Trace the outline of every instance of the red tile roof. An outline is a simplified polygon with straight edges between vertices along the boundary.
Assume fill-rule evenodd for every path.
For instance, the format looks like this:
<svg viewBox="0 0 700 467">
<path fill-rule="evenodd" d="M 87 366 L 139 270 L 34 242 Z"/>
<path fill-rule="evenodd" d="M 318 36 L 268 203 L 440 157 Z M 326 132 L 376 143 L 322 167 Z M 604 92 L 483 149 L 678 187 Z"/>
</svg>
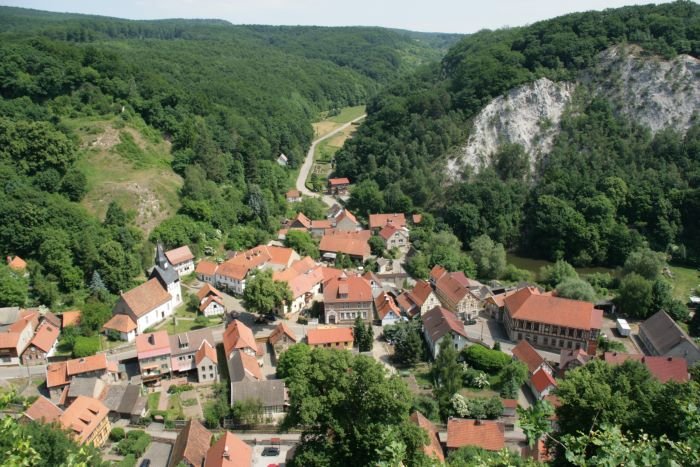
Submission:
<svg viewBox="0 0 700 467">
<path fill-rule="evenodd" d="M 213 302 L 217 302 L 220 306 L 225 307 L 223 300 L 220 297 L 216 296 L 210 296 L 201 303 L 199 307 L 199 311 L 204 312 L 209 305 Z"/>
<path fill-rule="evenodd" d="M 209 295 L 213 295 L 218 297 L 222 297 L 223 296 L 221 292 L 219 291 L 214 287 L 207 283 L 202 287 L 201 287 L 199 291 L 197 292 L 197 296 L 201 302 L 205 297 Z"/>
<path fill-rule="evenodd" d="M 256 358 L 244 352 L 239 351 L 235 353 L 233 358 L 240 358 L 241 363 L 244 371 L 249 375 L 258 381 L 262 381 L 264 378 L 261 368 Z"/>
<path fill-rule="evenodd" d="M 382 228 L 387 225 L 391 225 L 398 228 L 406 227 L 406 221 L 404 213 L 389 213 L 387 214 L 370 214 L 369 219 L 369 224 L 371 229 Z"/>
<path fill-rule="evenodd" d="M 324 302 L 329 303 L 368 302 L 373 301 L 371 285 L 367 280 L 360 276 L 354 276 L 342 277 L 332 279 L 325 284 L 323 293 L 324 295 Z"/>
<path fill-rule="evenodd" d="M 277 271 L 273 273 L 273 280 L 287 282 L 289 288 L 294 299 L 312 291 L 315 287 L 323 282 L 324 276 L 322 268 L 316 265 L 310 257 L 307 257 L 303 260 L 296 261 L 288 268 L 282 271 Z"/>
<path fill-rule="evenodd" d="M 141 334 L 136 337 L 135 343 L 137 354 L 139 360 L 163 355 L 167 355 L 171 353 L 170 341 L 167 331 L 158 331 L 146 334 Z"/>
<path fill-rule="evenodd" d="M 67 362 L 60 362 L 52 363 L 48 364 L 46 368 L 46 384 L 47 388 L 51 388 L 68 384 L 67 367 Z"/>
<path fill-rule="evenodd" d="M 541 393 L 548 387 L 553 386 L 557 386 L 555 379 L 548 373 L 542 369 L 540 369 L 531 376 L 531 381 L 536 390 Z"/>
<path fill-rule="evenodd" d="M 433 291 L 432 287 L 428 281 L 422 280 L 418 280 L 413 288 L 410 293 L 410 298 L 416 305 L 421 306 L 423 305 Z"/>
<path fill-rule="evenodd" d="M 233 350 L 249 348 L 257 353 L 257 345 L 252 330 L 240 321 L 234 320 L 225 330 L 223 336 L 223 342 L 226 356 L 228 358 Z"/>
<path fill-rule="evenodd" d="M 197 274 L 201 274 L 211 276 L 215 274 L 218 266 L 216 263 L 205 260 L 201 260 L 197 265 L 195 271 Z"/>
<path fill-rule="evenodd" d="M 403 230 L 403 229 L 395 227 L 394 225 L 389 224 L 385 226 L 379 231 L 378 235 L 386 241 L 388 241 L 395 233 Z"/>
<path fill-rule="evenodd" d="M 43 322 L 37 330 L 30 344 L 45 352 L 49 352 L 55 343 L 59 335 L 60 331 L 57 327 L 47 322 Z"/>
<path fill-rule="evenodd" d="M 62 326 L 64 327 L 71 326 L 79 324 L 81 316 L 81 311 L 77 310 L 67 311 L 63 312 L 61 316 L 62 320 Z"/>
<path fill-rule="evenodd" d="M 122 333 L 127 333 L 133 331 L 137 329 L 137 325 L 131 318 L 131 317 L 125 314 L 115 314 L 108 322 L 103 325 L 103 330 L 113 330 Z"/>
<path fill-rule="evenodd" d="M 466 338 L 467 337 L 464 325 L 455 314 L 448 310 L 437 305 L 436 307 L 426 313 L 423 317 L 423 322 L 424 328 L 430 337 L 431 341 L 434 343 L 448 333 L 453 332 L 458 334 Z"/>
<path fill-rule="evenodd" d="M 173 265 L 177 265 L 194 259 L 194 256 L 191 251 L 187 245 L 185 245 L 165 252 L 165 255 L 170 263 Z"/>
<path fill-rule="evenodd" d="M 163 287 L 158 279 L 154 277 L 146 282 L 122 294 L 120 298 L 133 313 L 139 318 L 147 313 L 168 302 L 173 298 Z"/>
<path fill-rule="evenodd" d="M 504 408 L 516 409 L 519 405 L 518 401 L 515 399 L 502 399 L 501 402 Z"/>
<path fill-rule="evenodd" d="M 25 411 L 24 415 L 32 420 L 44 423 L 51 423 L 57 421 L 62 414 L 64 412 L 52 402 L 41 394 L 36 401 Z"/>
<path fill-rule="evenodd" d="M 332 224 L 330 220 L 313 220 L 312 219 L 310 228 L 313 229 L 328 229 L 332 228 Z"/>
<path fill-rule="evenodd" d="M 60 417 L 60 422 L 64 429 L 69 430 L 80 444 L 84 443 L 90 436 L 98 426 L 108 415 L 109 409 L 98 400 L 90 397 L 82 396 L 78 396 L 75 400 L 64 412 Z"/>
<path fill-rule="evenodd" d="M 317 328 L 308 330 L 307 335 L 307 340 L 309 345 L 317 345 L 337 343 L 342 343 L 353 342 L 353 333 L 351 328 Z"/>
<path fill-rule="evenodd" d="M 297 342 L 297 338 L 293 331 L 289 328 L 285 322 L 280 322 L 275 328 L 269 337 L 269 342 L 274 345 L 280 340 L 283 335 L 287 335 L 293 342 Z"/>
<path fill-rule="evenodd" d="M 305 229 L 309 229 L 311 226 L 311 222 L 312 222 L 304 213 L 300 212 L 299 212 L 292 222 L 291 224 L 293 227 L 296 223 L 297 224 L 305 228 Z"/>
<path fill-rule="evenodd" d="M 208 341 L 204 340 L 197 351 L 195 355 L 195 363 L 198 365 L 205 357 L 214 363 L 218 363 L 218 359 L 216 350 L 210 345 Z"/>
<path fill-rule="evenodd" d="M 82 358 L 71 359 L 66 362 L 66 371 L 68 376 L 71 377 L 75 375 L 94 371 L 107 370 L 107 360 L 105 354 L 99 354 Z"/>
<path fill-rule="evenodd" d="M 330 186 L 334 187 L 334 186 L 350 184 L 350 180 L 345 177 L 341 177 L 343 178 L 332 178 L 328 179 L 328 182 Z"/>
<path fill-rule="evenodd" d="M 207 453 L 204 467 L 248 467 L 252 466 L 253 449 L 249 445 L 233 434 L 227 431 L 223 436 L 210 447 Z"/>
<path fill-rule="evenodd" d="M 383 292 L 375 297 L 374 302 L 375 308 L 380 319 L 384 319 L 388 314 L 393 312 L 395 316 L 400 317 L 401 313 L 399 308 L 392 297 L 385 292 Z"/>
<path fill-rule="evenodd" d="M 413 224 L 420 224 L 422 221 L 422 215 L 420 214 L 413 214 L 412 216 L 412 220 Z"/>
<path fill-rule="evenodd" d="M 297 198 L 301 197 L 301 192 L 295 189 L 290 189 L 292 190 L 287 191 L 285 195 L 287 199 L 288 198 Z"/>
<path fill-rule="evenodd" d="M 458 281 L 452 274 L 445 274 L 436 282 L 436 290 L 443 294 L 445 296 L 449 298 L 449 300 L 455 303 L 459 303 L 466 295 L 470 293 L 469 289 Z"/>
<path fill-rule="evenodd" d="M 240 264 L 235 264 L 229 260 L 225 262 L 218 266 L 216 270 L 216 274 L 220 276 L 227 277 L 235 280 L 242 281 L 247 275 L 250 269 L 244 265 Z"/>
<path fill-rule="evenodd" d="M 652 375 L 661 382 L 665 383 L 669 381 L 681 382 L 685 382 L 689 381 L 689 377 L 687 359 L 680 357 L 654 356 L 645 356 L 637 354 L 632 354 L 613 352 L 605 352 L 603 358 L 606 363 L 613 365 L 618 365 L 623 363 L 628 360 L 638 361 L 645 365 Z"/>
<path fill-rule="evenodd" d="M 446 269 L 439 265 L 434 265 L 430 272 L 430 277 L 431 281 L 436 282 L 447 273 Z"/>
<path fill-rule="evenodd" d="M 345 273 L 341 270 L 336 268 L 328 267 L 324 267 L 326 266 L 322 267 L 323 278 L 324 284 L 332 279 L 340 277 L 344 275 Z"/>
<path fill-rule="evenodd" d="M 336 220 L 336 224 L 340 223 L 340 221 L 346 218 L 355 224 L 359 224 L 356 218 L 349 210 L 345 209 L 337 216 Z"/>
<path fill-rule="evenodd" d="M 512 349 L 512 353 L 515 358 L 526 365 L 531 374 L 535 372 L 545 361 L 529 342 L 522 340 Z"/>
<path fill-rule="evenodd" d="M 564 327 L 586 330 L 595 329 L 600 329 L 602 324 L 602 311 L 594 308 L 592 303 L 543 295 L 533 288 L 522 288 L 512 295 L 505 298 L 504 302 L 512 318 Z"/>
<path fill-rule="evenodd" d="M 429 443 L 423 447 L 424 453 L 429 457 L 437 458 L 440 462 L 444 462 L 444 455 L 438 437 L 438 431 L 434 424 L 420 413 L 417 411 L 410 414 L 410 420 L 425 431 L 428 436 Z"/>
<path fill-rule="evenodd" d="M 23 259 L 18 256 L 11 257 L 9 256 L 6 258 L 7 262 L 7 266 L 11 269 L 16 271 L 23 272 L 27 267 L 27 263 Z"/>
<path fill-rule="evenodd" d="M 357 256 L 365 258 L 371 255 L 371 250 L 368 243 L 371 233 L 366 230 L 355 232 L 339 232 L 327 233 L 322 236 L 319 247 L 320 251 L 324 252 L 341 253 L 353 256 Z"/>
<path fill-rule="evenodd" d="M 183 459 L 189 465 L 193 465 L 198 467 L 202 465 L 205 459 L 210 446 L 212 435 L 199 421 L 193 419 L 188 421 L 183 429 L 179 432 L 174 446 L 169 465 L 172 466 L 178 465 Z"/>
<path fill-rule="evenodd" d="M 449 418 L 447 426 L 447 447 L 451 449 L 455 449 L 466 446 L 475 446 L 486 450 L 495 451 L 499 451 L 505 447 L 504 426 L 500 423 L 493 421 L 483 421 L 467 419 L 461 419 Z"/>
</svg>

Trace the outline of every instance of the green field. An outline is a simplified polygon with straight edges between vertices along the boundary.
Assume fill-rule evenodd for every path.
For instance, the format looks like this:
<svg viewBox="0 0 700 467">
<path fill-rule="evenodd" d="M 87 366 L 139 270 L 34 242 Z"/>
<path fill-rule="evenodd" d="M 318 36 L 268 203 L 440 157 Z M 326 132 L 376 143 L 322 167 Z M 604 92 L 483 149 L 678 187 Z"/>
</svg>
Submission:
<svg viewBox="0 0 700 467">
<path fill-rule="evenodd" d="M 359 106 L 342 108 L 339 114 L 331 117 L 327 117 L 327 120 L 337 123 L 346 123 L 351 121 L 359 117 L 365 113 L 366 109 L 367 108 L 363 105 Z"/>
<path fill-rule="evenodd" d="M 528 258 L 509 253 L 507 256 L 507 262 L 512 264 L 521 269 L 527 270 L 533 273 L 536 280 L 540 269 L 544 266 L 555 264 L 553 262 L 545 260 Z M 601 267 L 589 267 L 587 268 L 575 268 L 579 274 L 606 273 L 615 274 L 617 269 Z"/>
<path fill-rule="evenodd" d="M 680 300 L 684 303 L 688 302 L 690 296 L 694 290 L 700 289 L 700 272 L 695 268 L 691 268 L 676 266 L 669 266 L 673 275 L 671 280 L 674 285 L 674 289 L 673 291 L 674 297 Z"/>
</svg>

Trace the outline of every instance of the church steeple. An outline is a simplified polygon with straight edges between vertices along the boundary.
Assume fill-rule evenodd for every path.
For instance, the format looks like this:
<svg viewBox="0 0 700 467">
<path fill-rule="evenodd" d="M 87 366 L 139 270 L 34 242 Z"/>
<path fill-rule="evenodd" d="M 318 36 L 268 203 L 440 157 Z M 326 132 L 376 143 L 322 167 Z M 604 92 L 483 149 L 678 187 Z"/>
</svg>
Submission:
<svg viewBox="0 0 700 467">
<path fill-rule="evenodd" d="M 157 247 L 155 259 L 155 265 L 165 270 L 170 266 L 170 263 L 165 255 L 162 243 L 158 242 Z"/>
</svg>

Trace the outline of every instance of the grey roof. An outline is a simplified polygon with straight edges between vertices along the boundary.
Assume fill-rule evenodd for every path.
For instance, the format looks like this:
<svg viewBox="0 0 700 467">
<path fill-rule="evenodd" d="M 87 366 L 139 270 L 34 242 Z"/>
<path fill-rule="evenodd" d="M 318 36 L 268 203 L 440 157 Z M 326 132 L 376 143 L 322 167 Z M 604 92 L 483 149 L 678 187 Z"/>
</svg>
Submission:
<svg viewBox="0 0 700 467">
<path fill-rule="evenodd" d="M 173 357 L 196 352 L 200 347 L 204 340 L 208 341 L 212 348 L 216 346 L 212 331 L 212 328 L 204 328 L 202 329 L 196 330 L 169 336 L 171 352 Z"/>
<path fill-rule="evenodd" d="M 150 271 L 149 279 L 155 277 L 163 284 L 166 289 L 168 285 L 179 280 L 179 275 L 165 255 L 162 244 L 158 243 L 156 251 L 155 264 L 154 268 Z"/>
<path fill-rule="evenodd" d="M 142 398 L 144 402 L 146 397 L 141 397 L 140 388 L 138 385 L 129 384 L 127 385 L 111 385 L 103 401 L 104 405 L 111 411 L 119 413 L 121 415 L 129 415 L 133 413 L 140 413 L 144 409 L 138 410 L 139 402 Z"/>
<path fill-rule="evenodd" d="M 466 338 L 467 337 L 463 322 L 453 313 L 446 309 L 440 306 L 436 306 L 422 316 L 424 332 L 430 336 L 430 340 L 434 343 L 449 333 L 456 333 Z"/>
<path fill-rule="evenodd" d="M 0 309 L 0 326 L 8 326 L 12 324 L 18 320 L 20 316 L 20 307 L 4 307 Z"/>
<path fill-rule="evenodd" d="M 111 385 L 108 389 L 107 393 L 102 401 L 105 406 L 111 411 L 117 412 L 125 393 L 127 386 L 123 385 Z"/>
<path fill-rule="evenodd" d="M 61 318 L 49 311 L 46 311 L 44 315 L 43 316 L 44 319 L 55 326 L 60 329 L 62 324 Z"/>
<path fill-rule="evenodd" d="M 255 380 L 254 378 L 250 378 L 247 374 L 244 367 L 241 356 L 241 352 L 235 351 L 232 356 L 227 362 L 229 372 L 230 382 L 239 382 L 245 380 Z"/>
<path fill-rule="evenodd" d="M 665 311 L 661 310 L 640 324 L 640 332 L 644 333 L 657 352 L 661 355 L 667 354 L 683 341 L 687 341 L 697 348 L 697 345 L 689 337 Z"/>
<path fill-rule="evenodd" d="M 118 410 L 119 413 L 129 414 L 133 412 L 134 407 L 136 406 L 138 401 L 141 397 L 140 391 L 140 387 L 136 385 L 128 385 L 124 393 L 120 404 Z"/>
<path fill-rule="evenodd" d="M 102 382 L 98 377 L 81 377 L 77 376 L 71 380 L 68 392 L 68 397 L 72 398 L 80 396 L 94 397 L 96 386 Z"/>
<path fill-rule="evenodd" d="M 280 379 L 257 381 L 253 381 L 245 379 L 241 381 L 231 383 L 231 401 L 232 405 L 236 402 L 251 399 L 259 399 L 265 407 L 283 406 L 286 401 L 286 393 L 284 381 Z"/>
</svg>

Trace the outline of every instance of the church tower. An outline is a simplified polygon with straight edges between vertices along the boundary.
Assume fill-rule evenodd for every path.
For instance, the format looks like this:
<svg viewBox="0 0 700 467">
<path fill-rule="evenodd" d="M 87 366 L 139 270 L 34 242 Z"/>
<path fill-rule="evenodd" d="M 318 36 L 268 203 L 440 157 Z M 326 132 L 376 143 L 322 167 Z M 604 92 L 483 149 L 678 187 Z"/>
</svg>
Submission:
<svg viewBox="0 0 700 467">
<path fill-rule="evenodd" d="M 182 303 L 182 295 L 179 275 L 165 254 L 162 244 L 159 242 L 156 247 L 155 264 L 149 278 L 157 278 L 163 287 L 171 296 L 171 309 Z"/>
</svg>

